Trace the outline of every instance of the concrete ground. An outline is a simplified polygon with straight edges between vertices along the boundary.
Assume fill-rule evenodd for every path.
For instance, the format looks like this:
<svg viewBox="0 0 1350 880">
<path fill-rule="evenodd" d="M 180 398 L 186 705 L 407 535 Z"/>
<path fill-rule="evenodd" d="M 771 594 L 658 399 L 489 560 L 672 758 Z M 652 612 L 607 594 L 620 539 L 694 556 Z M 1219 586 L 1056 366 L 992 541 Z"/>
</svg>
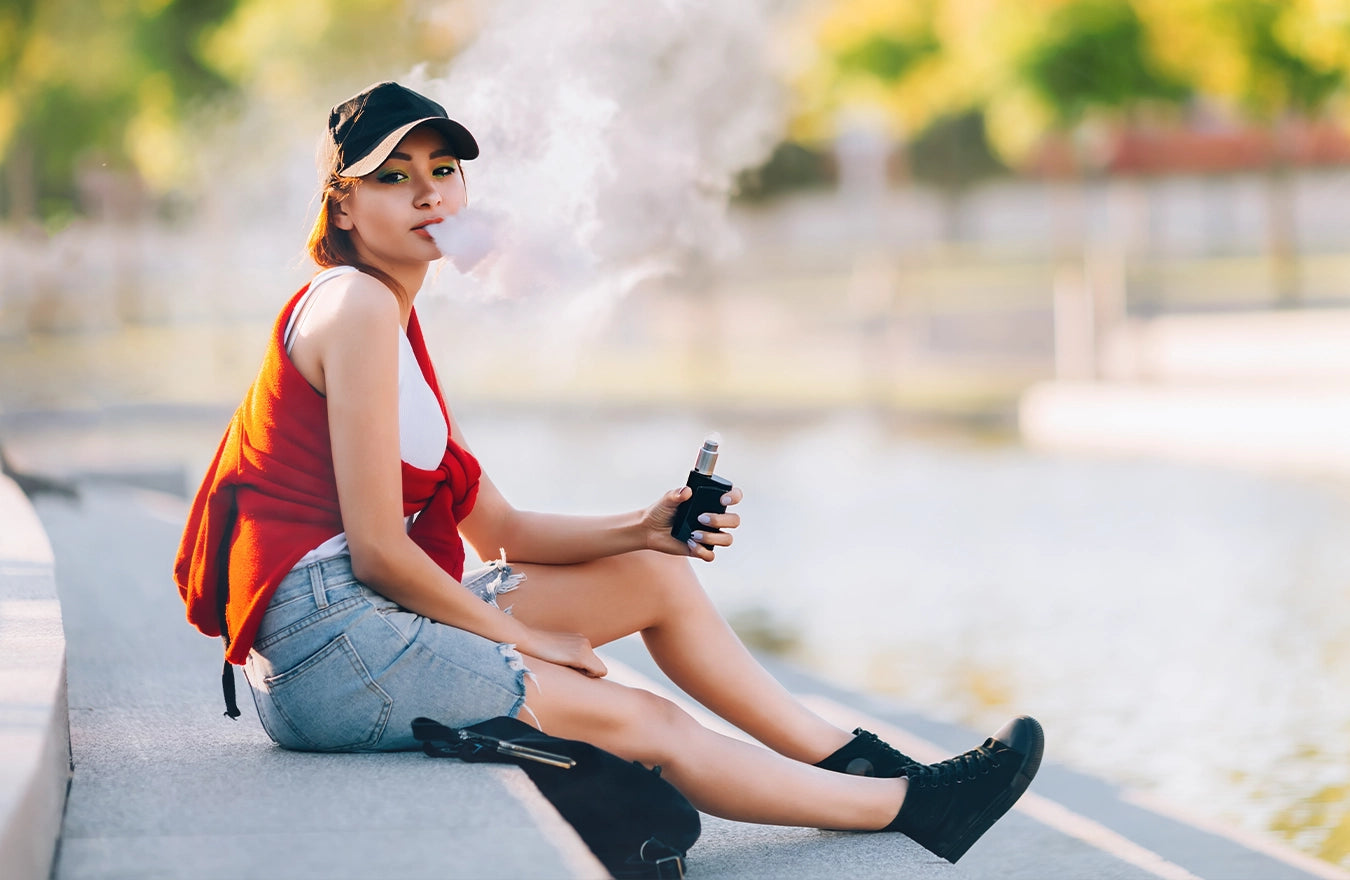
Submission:
<svg viewBox="0 0 1350 880">
<path fill-rule="evenodd" d="M 76 768 L 53 874 L 56 878 L 419 877 L 526 877 L 596 876 L 602 869 L 523 776 L 510 768 L 478 767 L 411 754 L 360 756 L 284 752 L 270 744 L 245 696 L 245 714 L 237 723 L 221 716 L 219 643 L 198 635 L 186 622 L 169 572 L 182 524 L 181 501 L 147 490 L 84 487 L 80 502 L 39 501 L 41 517 L 54 543 L 68 645 L 71 745 Z"/>
<path fill-rule="evenodd" d="M 55 878 L 396 877 L 594 877 L 603 872 L 517 769 L 433 761 L 419 754 L 357 756 L 286 753 L 270 743 L 249 707 L 236 723 L 221 717 L 219 646 L 187 626 L 169 572 L 184 513 L 182 500 L 166 492 L 103 481 L 81 485 L 81 500 L 41 499 L 36 505 L 54 550 L 68 645 L 70 732 L 75 771 L 53 872 Z M 1262 840 L 1248 840 L 1171 817 L 1110 785 L 1054 763 L 1054 730 L 1048 732 L 1047 762 L 1028 796 L 956 866 L 940 861 L 904 837 L 744 825 L 705 817 L 703 837 L 689 854 L 689 876 L 701 878 L 854 877 L 1285 878 L 1346 877 L 1346 873 Z M 837 689 L 798 670 L 768 662 L 784 682 L 823 715 L 878 731 L 918 758 L 956 753 L 979 743 L 985 735 L 923 717 L 902 707 Z M 616 678 L 674 693 L 635 641 L 625 640 L 604 651 Z"/>
</svg>

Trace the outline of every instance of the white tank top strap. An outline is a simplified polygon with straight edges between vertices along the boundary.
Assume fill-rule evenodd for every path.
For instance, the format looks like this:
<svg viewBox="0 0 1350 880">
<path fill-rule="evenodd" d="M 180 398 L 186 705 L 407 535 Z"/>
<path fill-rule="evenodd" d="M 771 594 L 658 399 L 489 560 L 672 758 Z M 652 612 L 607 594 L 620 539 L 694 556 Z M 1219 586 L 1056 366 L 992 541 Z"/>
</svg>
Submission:
<svg viewBox="0 0 1350 880">
<path fill-rule="evenodd" d="M 316 274 L 312 279 L 305 293 L 292 311 L 283 335 L 283 341 L 287 354 L 290 354 L 293 343 L 293 334 L 299 329 L 301 314 L 308 314 L 308 307 L 312 300 L 312 295 L 318 287 L 327 281 L 345 274 L 359 271 L 356 267 L 343 265 L 329 268 Z"/>
</svg>

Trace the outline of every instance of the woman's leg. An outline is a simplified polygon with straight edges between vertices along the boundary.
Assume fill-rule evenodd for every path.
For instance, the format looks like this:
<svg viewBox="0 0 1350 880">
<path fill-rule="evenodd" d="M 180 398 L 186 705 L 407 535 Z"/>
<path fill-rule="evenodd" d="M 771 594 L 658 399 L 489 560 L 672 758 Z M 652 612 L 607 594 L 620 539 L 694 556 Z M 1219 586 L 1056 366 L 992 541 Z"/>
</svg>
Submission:
<svg viewBox="0 0 1350 880">
<path fill-rule="evenodd" d="M 821 760 L 854 738 L 804 707 L 755 660 L 707 597 L 687 560 L 648 550 L 576 565 L 560 566 L 512 564 L 528 577 L 518 590 L 501 597 L 520 621 L 540 629 L 583 633 L 595 647 L 639 631 L 656 662 L 674 683 L 706 707 L 782 755 L 810 764 Z"/>
<path fill-rule="evenodd" d="M 529 663 L 534 680 L 526 679 L 526 707 L 520 714 L 521 720 L 534 720 L 551 735 L 591 742 L 624 758 L 662 767 L 662 774 L 700 810 L 729 819 L 759 823 L 850 830 L 879 830 L 896 819 L 909 785 L 906 779 L 877 779 L 834 773 L 788 759 L 768 750 L 717 734 L 703 727 L 672 703 L 645 691 L 587 677 L 573 670 L 533 659 Z"/>
</svg>

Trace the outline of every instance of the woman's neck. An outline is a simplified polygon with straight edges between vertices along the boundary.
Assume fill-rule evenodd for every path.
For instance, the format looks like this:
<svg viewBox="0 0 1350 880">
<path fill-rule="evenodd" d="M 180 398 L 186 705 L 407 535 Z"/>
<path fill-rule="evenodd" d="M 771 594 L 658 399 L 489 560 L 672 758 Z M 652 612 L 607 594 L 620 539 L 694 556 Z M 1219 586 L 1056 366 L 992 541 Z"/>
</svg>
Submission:
<svg viewBox="0 0 1350 880">
<path fill-rule="evenodd" d="M 393 291 L 399 306 L 401 325 L 406 332 L 415 299 L 419 291 L 423 278 L 408 272 L 393 271 L 389 268 L 383 268 L 402 288 L 401 292 Z"/>
<path fill-rule="evenodd" d="M 406 328 L 410 312 L 414 301 L 425 279 L 427 271 L 427 264 L 421 263 L 415 265 L 384 268 L 399 284 L 403 288 L 404 296 L 399 298 L 402 322 Z"/>
<path fill-rule="evenodd" d="M 399 302 L 401 323 L 405 331 L 408 325 L 414 301 L 425 280 L 428 267 L 427 263 L 419 262 L 393 265 L 389 265 L 379 261 L 370 260 L 367 255 L 360 254 L 358 249 L 358 255 L 367 265 L 387 273 L 402 289 L 402 295 L 394 293 Z"/>
</svg>

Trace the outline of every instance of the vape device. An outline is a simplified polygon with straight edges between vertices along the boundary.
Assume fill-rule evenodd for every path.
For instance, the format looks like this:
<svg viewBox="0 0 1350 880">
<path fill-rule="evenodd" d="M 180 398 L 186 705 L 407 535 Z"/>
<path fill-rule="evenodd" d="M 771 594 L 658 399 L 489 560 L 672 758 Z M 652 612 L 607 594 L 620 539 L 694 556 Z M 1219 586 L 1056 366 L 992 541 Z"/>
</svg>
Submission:
<svg viewBox="0 0 1350 880">
<path fill-rule="evenodd" d="M 720 498 L 734 487 L 729 480 L 713 474 L 721 439 L 719 434 L 713 432 L 706 437 L 700 450 L 694 467 L 690 472 L 686 485 L 693 490 L 692 496 L 680 504 L 675 513 L 672 535 L 678 540 L 687 542 L 692 532 L 698 530 L 713 532 L 721 530 L 699 524 L 698 517 L 705 513 L 722 513 L 727 508 L 721 502 Z"/>
</svg>

